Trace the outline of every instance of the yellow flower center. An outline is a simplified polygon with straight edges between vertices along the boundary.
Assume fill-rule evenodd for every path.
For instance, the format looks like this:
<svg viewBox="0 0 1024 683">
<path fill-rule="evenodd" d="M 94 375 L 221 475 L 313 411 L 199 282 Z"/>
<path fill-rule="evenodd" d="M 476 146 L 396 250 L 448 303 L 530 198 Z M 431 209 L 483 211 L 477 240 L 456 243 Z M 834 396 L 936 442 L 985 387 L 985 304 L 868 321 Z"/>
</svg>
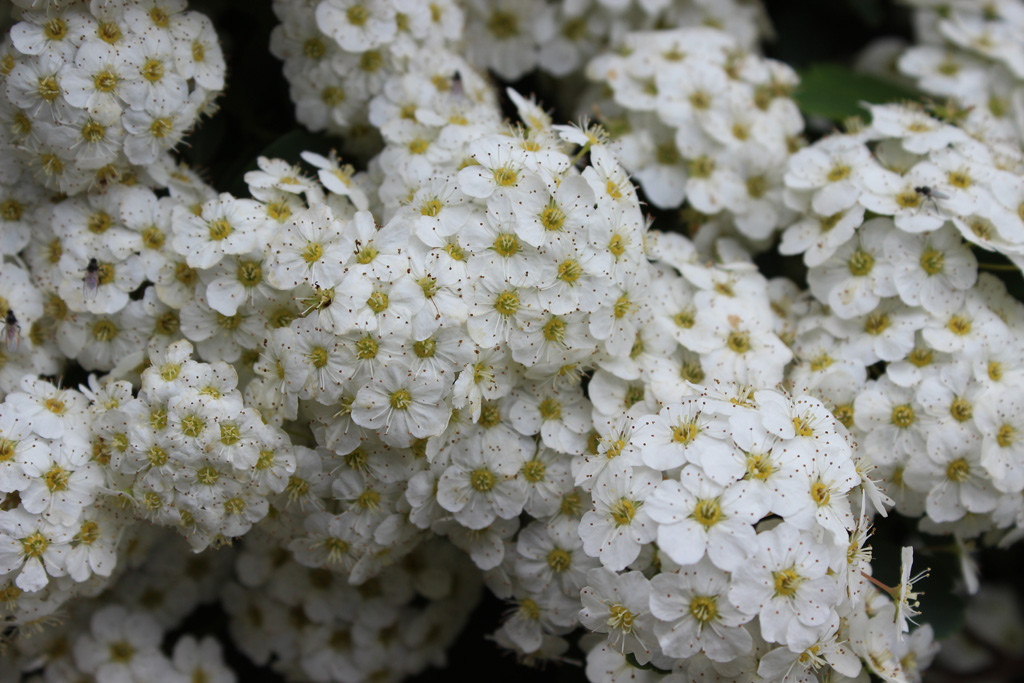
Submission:
<svg viewBox="0 0 1024 683">
<path fill-rule="evenodd" d="M 964 458 L 960 458 L 948 463 L 946 470 L 946 475 L 949 480 L 958 483 L 964 482 L 969 478 L 970 470 L 968 462 Z"/>
<path fill-rule="evenodd" d="M 631 522 L 635 515 L 637 510 L 636 504 L 632 501 L 626 498 L 622 498 L 610 507 L 610 513 L 613 520 L 617 526 L 627 525 Z"/>
<path fill-rule="evenodd" d="M 470 474 L 470 484 L 473 489 L 479 492 L 484 493 L 488 492 L 493 489 L 496 483 L 496 479 L 493 473 L 488 468 L 480 468 L 473 470 Z"/>
<path fill-rule="evenodd" d="M 915 420 L 915 414 L 911 404 L 902 404 L 893 407 L 891 415 L 891 423 L 900 428 L 906 428 L 913 424 Z"/>
<path fill-rule="evenodd" d="M 850 258 L 848 262 L 848 268 L 850 273 L 857 277 L 863 277 L 870 273 L 873 268 L 874 262 L 874 257 L 869 253 L 858 249 Z"/>
<path fill-rule="evenodd" d="M 694 596 L 691 600 L 689 607 L 690 614 L 702 625 L 715 620 L 717 616 L 717 598 L 714 596 Z"/>
<path fill-rule="evenodd" d="M 536 483 L 544 480 L 546 469 L 544 463 L 536 459 L 528 461 L 521 470 L 526 480 L 531 483 Z"/>
<path fill-rule="evenodd" d="M 794 568 L 773 572 L 774 586 L 774 594 L 778 597 L 792 597 L 797 591 L 803 580 L 803 578 L 796 572 Z"/>
<path fill-rule="evenodd" d="M 712 499 L 708 500 L 699 500 L 691 516 L 695 520 L 707 529 L 714 525 L 721 519 L 722 515 L 721 509 L 717 499 Z"/>
<path fill-rule="evenodd" d="M 549 567 L 556 573 L 564 572 L 571 564 L 571 556 L 569 552 L 559 548 L 553 548 L 547 555 L 546 560 Z"/>
<path fill-rule="evenodd" d="M 631 632 L 635 621 L 635 617 L 624 605 L 618 604 L 610 606 L 609 610 L 610 614 L 607 620 L 607 625 L 612 628 L 619 629 L 627 633 Z"/>
<path fill-rule="evenodd" d="M 944 253 L 934 249 L 928 249 L 921 254 L 920 263 L 923 270 L 930 276 L 943 272 L 944 268 Z"/>
</svg>

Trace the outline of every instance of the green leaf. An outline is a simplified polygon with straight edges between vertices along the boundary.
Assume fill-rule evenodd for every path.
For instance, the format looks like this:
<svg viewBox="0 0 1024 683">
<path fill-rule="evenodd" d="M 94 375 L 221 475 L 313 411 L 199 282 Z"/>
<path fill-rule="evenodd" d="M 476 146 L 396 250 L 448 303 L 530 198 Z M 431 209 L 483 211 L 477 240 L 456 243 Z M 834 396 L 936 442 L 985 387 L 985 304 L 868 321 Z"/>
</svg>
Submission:
<svg viewBox="0 0 1024 683">
<path fill-rule="evenodd" d="M 837 122 L 852 116 L 862 116 L 866 114 L 860 102 L 877 104 L 900 100 L 915 99 L 919 93 L 871 75 L 858 72 L 840 64 L 817 63 L 800 72 L 801 83 L 793 96 L 804 115 L 823 117 Z"/>
</svg>

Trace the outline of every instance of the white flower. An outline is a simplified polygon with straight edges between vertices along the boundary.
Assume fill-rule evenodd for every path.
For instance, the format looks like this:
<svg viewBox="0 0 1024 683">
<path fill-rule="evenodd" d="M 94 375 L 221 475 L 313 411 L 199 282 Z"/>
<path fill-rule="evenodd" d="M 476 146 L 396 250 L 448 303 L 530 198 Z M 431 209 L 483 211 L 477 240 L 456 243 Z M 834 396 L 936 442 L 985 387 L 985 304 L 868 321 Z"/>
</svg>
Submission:
<svg viewBox="0 0 1024 683">
<path fill-rule="evenodd" d="M 859 173 L 870 162 L 870 151 L 853 139 L 838 135 L 824 138 L 816 144 L 798 151 L 788 159 L 785 181 L 787 187 L 811 193 L 811 207 L 815 213 L 824 216 L 831 216 L 851 208 L 860 196 Z"/>
<path fill-rule="evenodd" d="M 93 613 L 89 623 L 89 630 L 79 635 L 72 646 L 75 663 L 83 671 L 94 676 L 99 681 L 115 681 L 145 679 L 162 675 L 165 660 L 159 649 L 162 631 L 157 622 L 145 612 L 131 612 L 119 605 L 109 605 Z"/>
<path fill-rule="evenodd" d="M 959 309 L 964 300 L 964 290 L 973 286 L 977 279 L 977 260 L 971 251 L 963 244 L 959 234 L 947 225 L 935 232 L 919 236 L 911 235 L 901 231 L 893 231 L 885 240 L 885 250 L 893 265 L 892 276 L 896 291 L 904 302 L 911 305 L 919 305 L 929 312 L 938 315 L 948 315 Z"/>
<path fill-rule="evenodd" d="M 711 562 L 722 570 L 733 571 L 746 559 L 756 539 L 754 525 L 767 514 L 769 501 L 765 491 L 749 482 L 739 481 L 723 487 L 711 480 L 697 467 L 689 464 L 681 473 L 678 481 L 668 480 L 659 484 L 647 499 L 645 508 L 651 519 L 658 523 L 658 547 L 677 563 L 684 566 L 696 564 L 706 553 Z"/>
<path fill-rule="evenodd" d="M 186 262 L 193 268 L 209 269 L 226 255 L 231 254 L 239 255 L 251 252 L 256 245 L 258 228 L 262 224 L 259 204 L 251 200 L 239 200 L 225 193 L 216 198 L 202 204 L 201 214 L 197 215 L 183 206 L 176 207 L 172 215 L 172 227 L 174 231 L 172 245 L 177 252 L 186 257 Z"/>
<path fill-rule="evenodd" d="M 84 507 L 92 502 L 100 487 L 105 484 L 104 474 L 98 464 L 88 461 L 87 443 L 66 438 L 51 446 L 49 453 L 37 452 L 23 462 L 23 470 L 31 483 L 20 493 L 21 503 L 26 511 L 36 514 L 42 514 L 54 523 L 71 526 L 78 522 Z"/>
<path fill-rule="evenodd" d="M 47 585 L 49 576 L 58 577 L 66 575 L 66 556 L 75 533 L 73 528 L 52 524 L 42 516 L 33 515 L 20 508 L 0 512 L 0 573 L 5 574 L 20 570 L 15 582 L 19 589 L 29 592 L 39 591 Z"/>
<path fill-rule="evenodd" d="M 651 579 L 650 609 L 657 621 L 654 628 L 663 652 L 669 656 L 686 658 L 702 652 L 713 661 L 728 662 L 751 650 L 753 643 L 752 636 L 741 626 L 754 618 L 739 611 L 730 603 L 727 595 L 730 582 L 727 574 L 706 560 L 689 567 L 684 567 L 674 573 L 661 573 Z"/>
<path fill-rule="evenodd" d="M 306 534 L 291 541 L 287 546 L 295 555 L 296 560 L 303 565 L 312 568 L 325 567 L 348 572 L 365 550 L 365 542 L 351 527 L 343 515 L 333 515 L 327 512 L 315 512 L 305 518 L 303 525 Z"/>
<path fill-rule="evenodd" d="M 649 543 L 655 539 L 657 528 L 645 509 L 645 501 L 659 480 L 658 472 L 647 468 L 613 464 L 604 470 L 595 483 L 591 492 L 593 497 L 593 509 L 585 514 L 579 523 L 579 534 L 583 540 L 585 552 L 592 557 L 598 557 L 604 566 L 614 571 L 621 571 L 638 556 L 642 545 Z"/>
<path fill-rule="evenodd" d="M 633 442 L 639 448 L 644 464 L 659 470 L 671 470 L 691 463 L 696 464 L 729 458 L 734 447 L 728 438 L 728 420 L 708 410 L 708 402 L 703 396 L 685 399 L 682 403 L 667 404 L 657 415 L 645 419 L 635 427 Z"/>
<path fill-rule="evenodd" d="M 526 460 L 521 453 L 497 448 L 483 448 L 475 444 L 469 449 L 456 451 L 452 458 L 452 465 L 444 473 L 438 483 L 437 498 L 440 505 L 455 515 L 455 520 L 470 529 L 481 529 L 490 525 L 498 517 L 502 519 L 512 519 L 518 516 L 522 510 L 527 498 L 527 486 L 525 480 L 518 476 Z"/>
<path fill-rule="evenodd" d="M 595 560 L 587 556 L 583 551 L 576 524 L 569 520 L 561 519 L 545 524 L 541 522 L 532 523 L 521 531 L 517 539 L 516 577 L 530 590 L 543 590 L 550 585 L 555 585 L 566 594 L 576 596 L 587 581 L 587 572 L 600 564 Z"/>
<path fill-rule="evenodd" d="M 316 22 L 321 31 L 334 39 L 343 50 L 357 53 L 369 50 L 392 40 L 397 30 L 396 15 L 392 3 L 381 0 L 328 0 L 316 6 Z"/>
<path fill-rule="evenodd" d="M 399 366 L 393 366 L 386 369 L 369 383 L 359 390 L 352 407 L 352 418 L 357 424 L 370 429 L 376 429 L 382 440 L 392 446 L 407 447 L 413 438 L 425 438 L 441 434 L 447 425 L 451 410 L 442 399 L 446 386 L 439 377 L 422 374 L 410 375 Z"/>
<path fill-rule="evenodd" d="M 901 552 L 901 575 L 900 582 L 894 597 L 894 602 L 896 606 L 895 621 L 898 640 L 903 640 L 903 634 L 909 631 L 908 621 L 919 614 L 918 592 L 913 590 L 914 583 L 928 576 L 928 569 L 912 577 L 911 573 L 913 560 L 913 546 L 904 546 Z"/>
<path fill-rule="evenodd" d="M 728 595 L 731 602 L 747 615 L 759 615 L 762 635 L 768 642 L 778 642 L 798 651 L 811 647 L 837 619 L 835 608 L 840 599 L 839 585 L 829 573 L 828 549 L 786 523 L 758 535 L 758 550 L 750 561 L 742 564 L 734 573 Z"/>
<path fill-rule="evenodd" d="M 606 633 L 610 644 L 624 654 L 633 654 L 641 665 L 648 663 L 653 653 L 657 653 L 657 642 L 653 631 L 654 621 L 650 610 L 649 599 L 651 588 L 650 583 L 640 572 L 634 571 L 618 575 L 604 568 L 595 568 L 588 573 L 587 584 L 580 593 L 582 608 L 579 615 L 582 625 L 596 633 Z"/>
<path fill-rule="evenodd" d="M 175 671 L 183 676 L 188 677 L 193 681 L 203 681 L 207 683 L 235 683 L 236 677 L 232 669 L 227 666 L 224 660 L 219 642 L 212 636 L 207 636 L 198 642 L 194 637 L 186 635 L 180 638 L 175 644 L 172 656 L 172 661 Z"/>
<path fill-rule="evenodd" d="M 992 479 L 997 489 L 1003 492 L 1017 492 L 1024 488 L 1024 411 L 1024 387 L 1014 386 L 992 393 L 979 402 L 974 411 L 975 424 L 982 436 L 981 463 Z"/>
<path fill-rule="evenodd" d="M 896 292 L 893 281 L 892 265 L 888 261 L 890 250 L 886 239 L 894 230 L 892 222 L 884 217 L 866 222 L 857 232 L 856 237 L 837 249 L 830 259 L 808 272 L 808 283 L 813 294 L 820 302 L 827 304 L 840 318 L 850 318 L 866 314 L 875 309 L 881 297 L 894 296 Z"/>
<path fill-rule="evenodd" d="M 950 522 L 960 519 L 969 512 L 979 514 L 994 510 L 998 501 L 997 492 L 981 464 L 978 437 L 973 431 L 959 427 L 949 426 L 933 429 L 929 435 L 927 457 L 916 457 L 911 459 L 904 474 L 905 481 L 915 489 L 927 493 L 926 510 L 929 517 L 937 522 Z"/>
</svg>

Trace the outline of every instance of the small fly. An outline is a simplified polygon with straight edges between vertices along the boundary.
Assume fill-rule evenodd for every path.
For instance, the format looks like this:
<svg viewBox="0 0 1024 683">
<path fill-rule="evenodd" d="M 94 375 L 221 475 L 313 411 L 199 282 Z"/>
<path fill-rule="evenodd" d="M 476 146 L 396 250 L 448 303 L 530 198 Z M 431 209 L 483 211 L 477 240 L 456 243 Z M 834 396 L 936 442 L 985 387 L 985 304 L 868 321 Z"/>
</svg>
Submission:
<svg viewBox="0 0 1024 683">
<path fill-rule="evenodd" d="M 99 271 L 99 264 L 96 258 L 91 258 L 86 268 L 86 273 L 83 279 L 83 297 L 87 300 L 91 300 L 95 298 L 98 289 L 100 276 Z"/>
<path fill-rule="evenodd" d="M 454 97 L 462 97 L 464 93 L 464 89 L 463 80 L 460 73 L 457 69 L 451 79 L 451 92 Z"/>
<path fill-rule="evenodd" d="M 11 353 L 16 353 L 20 338 L 20 326 L 13 310 L 9 308 L 3 322 L 3 338 L 4 336 L 7 351 Z"/>
<path fill-rule="evenodd" d="M 937 200 L 949 199 L 950 196 L 929 186 L 919 186 L 914 188 L 915 193 L 926 201 L 930 201 L 937 211 L 938 209 Z"/>
</svg>

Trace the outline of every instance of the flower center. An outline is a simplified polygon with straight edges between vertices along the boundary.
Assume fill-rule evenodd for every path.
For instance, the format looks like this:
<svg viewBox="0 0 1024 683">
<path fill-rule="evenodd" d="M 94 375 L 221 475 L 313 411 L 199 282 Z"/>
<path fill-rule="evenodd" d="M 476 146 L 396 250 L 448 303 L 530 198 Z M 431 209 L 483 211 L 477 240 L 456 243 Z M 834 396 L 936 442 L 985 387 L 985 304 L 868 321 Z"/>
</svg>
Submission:
<svg viewBox="0 0 1024 683">
<path fill-rule="evenodd" d="M 378 290 L 373 292 L 367 301 L 367 304 L 373 313 L 379 314 L 388 308 L 389 302 L 389 298 L 387 293 Z"/>
<path fill-rule="evenodd" d="M 536 483 L 544 480 L 546 469 L 544 463 L 537 459 L 533 459 L 525 464 L 521 470 L 526 480 L 531 483 Z"/>
<path fill-rule="evenodd" d="M 560 573 L 568 569 L 571 563 L 571 556 L 569 552 L 560 548 L 554 548 L 547 555 L 546 560 L 549 567 L 556 573 Z"/>
<path fill-rule="evenodd" d="M 470 475 L 470 484 L 474 490 L 483 493 L 488 492 L 494 488 L 496 481 L 494 474 L 488 468 L 479 468 L 472 471 Z"/>
<path fill-rule="evenodd" d="M 891 414 L 891 423 L 900 428 L 906 428 L 913 424 L 915 420 L 915 414 L 911 404 L 902 404 L 894 407 Z"/>
<path fill-rule="evenodd" d="M 54 492 L 67 490 L 70 476 L 70 472 L 60 467 L 55 465 L 44 476 L 45 483 L 50 492 Z"/>
<path fill-rule="evenodd" d="M 949 463 L 946 469 L 946 475 L 949 480 L 958 483 L 964 482 L 968 479 L 970 472 L 970 468 L 967 460 L 963 458 L 959 458 Z"/>
<path fill-rule="evenodd" d="M 369 11 L 361 5 L 353 5 L 346 11 L 346 16 L 350 24 L 357 26 L 364 26 L 370 17 Z"/>
<path fill-rule="evenodd" d="M 819 480 L 811 485 L 810 495 L 819 508 L 828 504 L 830 500 L 830 487 Z"/>
<path fill-rule="evenodd" d="M 610 615 L 606 622 L 608 626 L 628 633 L 632 631 L 635 617 L 624 605 L 616 604 L 609 607 Z"/>
<path fill-rule="evenodd" d="M 729 349 L 738 354 L 743 354 L 750 350 L 750 343 L 749 332 L 743 331 L 738 332 L 731 332 L 728 337 L 727 341 L 727 345 Z"/>
<path fill-rule="evenodd" d="M 827 176 L 828 182 L 837 182 L 845 179 L 850 176 L 851 170 L 850 166 L 843 164 L 837 164 L 831 168 Z"/>
<path fill-rule="evenodd" d="M 920 261 L 921 267 L 930 277 L 944 271 L 944 253 L 938 250 L 932 249 L 928 249 L 921 254 Z"/>
<path fill-rule="evenodd" d="M 950 409 L 950 413 L 953 418 L 959 422 L 964 422 L 972 418 L 973 414 L 973 408 L 971 403 L 960 397 L 956 397 L 952 403 Z"/>
<path fill-rule="evenodd" d="M 512 233 L 501 233 L 496 238 L 493 244 L 492 249 L 500 256 L 504 258 L 508 258 L 513 256 L 522 250 L 521 244 L 517 236 Z"/>
<path fill-rule="evenodd" d="M 613 520 L 617 526 L 628 525 L 635 516 L 637 507 L 634 502 L 626 498 L 622 498 L 610 507 L 610 513 Z"/>
<path fill-rule="evenodd" d="M 700 430 L 696 422 L 690 421 L 678 425 L 673 429 L 672 438 L 674 442 L 686 445 L 690 444 L 698 435 Z"/>
<path fill-rule="evenodd" d="M 514 315 L 517 311 L 520 305 L 520 300 L 518 294 L 515 290 L 506 290 L 498 295 L 495 300 L 494 307 L 497 312 L 504 317 L 508 317 Z"/>
<path fill-rule="evenodd" d="M 541 212 L 540 221 L 546 230 L 551 231 L 556 231 L 561 229 L 564 223 L 566 217 L 564 212 L 556 205 L 553 202 Z"/>
<path fill-rule="evenodd" d="M 953 315 L 947 323 L 947 327 L 950 331 L 959 336 L 967 335 L 971 330 L 971 323 L 969 319 L 960 315 Z"/>
<path fill-rule="evenodd" d="M 1015 442 L 1016 429 L 1014 426 L 1008 423 L 1004 423 L 999 429 L 996 436 L 996 440 L 999 446 L 1005 448 L 1010 446 Z"/>
<path fill-rule="evenodd" d="M 230 423 L 222 423 L 220 426 L 220 440 L 222 444 L 229 446 L 233 445 L 239 442 L 241 438 L 240 430 L 237 425 Z"/>
<path fill-rule="evenodd" d="M 772 573 L 774 581 L 774 593 L 776 597 L 792 597 L 796 592 L 804 579 L 792 568 L 780 571 L 775 571 Z"/>
<path fill-rule="evenodd" d="M 41 558 L 50 543 L 40 531 L 36 531 L 21 539 L 22 549 L 22 554 L 27 558 Z"/>
<path fill-rule="evenodd" d="M 499 39 L 508 39 L 519 34 L 519 27 L 518 17 L 513 13 L 499 10 L 492 13 L 487 22 L 487 28 L 492 35 Z"/>
<path fill-rule="evenodd" d="M 867 318 L 865 322 L 864 331 L 868 334 L 875 336 L 882 334 L 890 325 L 890 319 L 885 313 L 872 312 Z"/>
<path fill-rule="evenodd" d="M 871 272 L 874 264 L 874 257 L 869 253 L 858 249 L 850 258 L 848 262 L 849 273 L 857 277 L 862 277 Z"/>
<path fill-rule="evenodd" d="M 414 352 L 418 358 L 433 358 L 436 352 L 436 342 L 432 337 L 412 344 Z"/>
<path fill-rule="evenodd" d="M 563 343 L 565 338 L 567 325 L 563 320 L 557 317 L 552 317 L 544 326 L 542 329 L 543 336 L 547 341 L 555 343 Z"/>
<path fill-rule="evenodd" d="M 402 388 L 392 392 L 389 396 L 389 403 L 394 410 L 407 410 L 412 403 L 413 399 L 410 393 L 407 389 Z"/>
<path fill-rule="evenodd" d="M 164 74 L 164 66 L 162 61 L 150 57 L 144 64 L 140 72 L 144 79 L 152 83 L 155 83 L 161 80 Z"/>
<path fill-rule="evenodd" d="M 561 418 L 562 412 L 562 407 L 559 401 L 550 397 L 544 399 L 539 405 L 539 411 L 541 416 L 545 421 L 550 420 L 556 420 Z"/>
<path fill-rule="evenodd" d="M 721 519 L 722 515 L 721 509 L 716 498 L 708 500 L 699 500 L 691 516 L 695 520 L 707 529 L 714 525 Z"/>
<path fill-rule="evenodd" d="M 181 430 L 184 435 L 188 437 L 195 438 L 199 437 L 205 427 L 205 421 L 196 414 L 192 413 L 181 420 Z"/>
<path fill-rule="evenodd" d="M 712 621 L 717 617 L 717 599 L 713 596 L 694 596 L 691 600 L 689 607 L 689 613 L 702 625 Z"/>
</svg>

